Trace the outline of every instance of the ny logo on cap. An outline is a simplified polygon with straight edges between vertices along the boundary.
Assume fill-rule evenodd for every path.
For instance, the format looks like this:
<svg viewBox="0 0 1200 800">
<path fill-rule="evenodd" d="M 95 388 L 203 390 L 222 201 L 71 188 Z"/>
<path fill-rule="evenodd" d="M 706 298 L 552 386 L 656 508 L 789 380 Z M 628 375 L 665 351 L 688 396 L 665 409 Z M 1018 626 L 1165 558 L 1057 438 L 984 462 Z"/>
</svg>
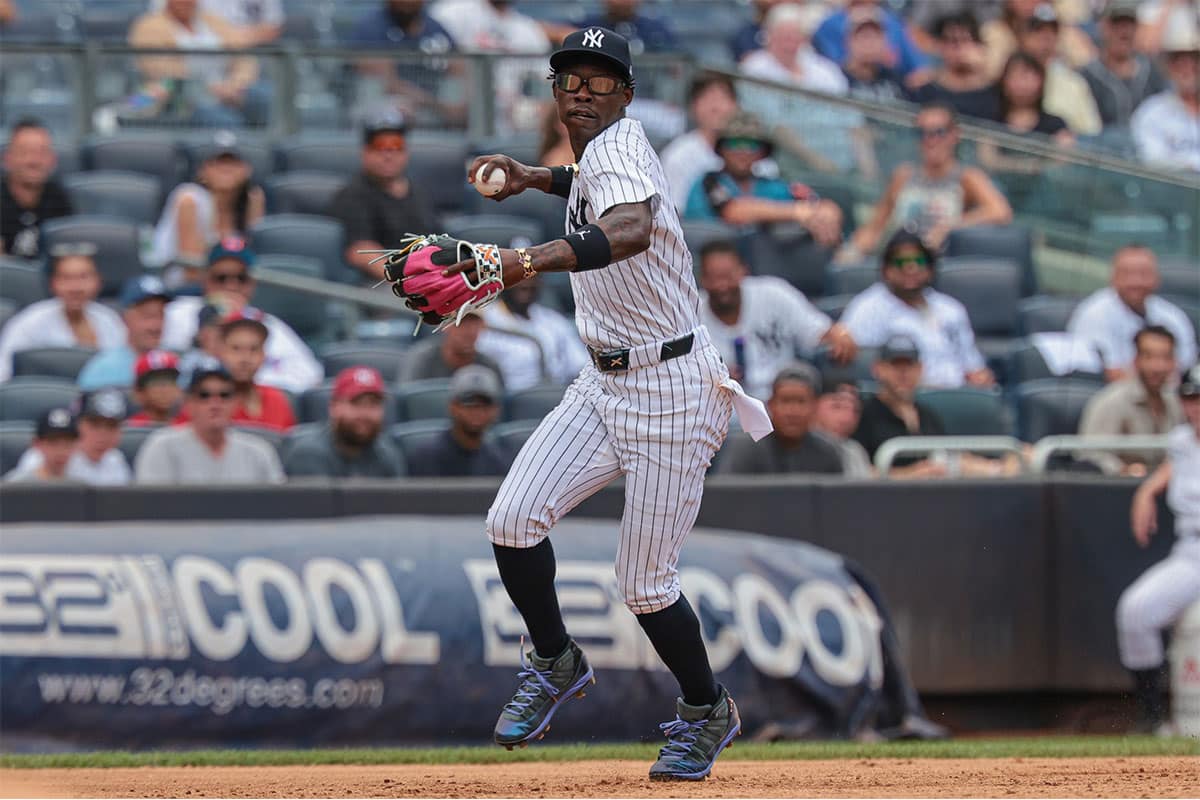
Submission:
<svg viewBox="0 0 1200 800">
<path fill-rule="evenodd" d="M 583 45 L 587 47 L 596 48 L 602 48 L 603 44 L 604 32 L 599 29 L 591 29 L 585 32 L 583 39 Z"/>
</svg>

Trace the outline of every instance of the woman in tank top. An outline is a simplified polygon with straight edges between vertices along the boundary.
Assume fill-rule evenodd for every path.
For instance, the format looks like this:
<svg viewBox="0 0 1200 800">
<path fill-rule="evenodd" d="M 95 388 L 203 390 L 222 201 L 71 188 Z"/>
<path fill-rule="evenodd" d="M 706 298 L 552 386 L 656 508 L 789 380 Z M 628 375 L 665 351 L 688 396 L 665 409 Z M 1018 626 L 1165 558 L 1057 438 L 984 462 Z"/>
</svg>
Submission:
<svg viewBox="0 0 1200 800">
<path fill-rule="evenodd" d="M 1012 220 L 1012 209 L 1003 195 L 982 171 L 958 161 L 956 153 L 959 137 L 955 113 L 948 105 L 931 103 L 922 107 L 915 123 L 920 135 L 920 164 L 901 164 L 893 173 L 884 194 L 876 204 L 868 222 L 854 233 L 849 243 L 839 251 L 837 258 L 840 262 L 857 262 L 873 251 L 885 234 L 901 228 L 916 232 L 930 248 L 940 249 L 950 231 L 956 228 L 982 224 L 1006 224 Z"/>
</svg>

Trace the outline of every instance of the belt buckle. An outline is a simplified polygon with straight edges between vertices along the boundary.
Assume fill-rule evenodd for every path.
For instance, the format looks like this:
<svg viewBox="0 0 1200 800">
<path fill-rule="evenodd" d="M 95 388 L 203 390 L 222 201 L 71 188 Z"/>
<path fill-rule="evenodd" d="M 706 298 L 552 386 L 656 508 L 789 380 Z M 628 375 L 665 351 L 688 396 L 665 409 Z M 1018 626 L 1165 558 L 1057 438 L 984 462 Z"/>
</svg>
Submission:
<svg viewBox="0 0 1200 800">
<path fill-rule="evenodd" d="M 621 349 L 593 352 L 593 358 L 597 368 L 603 372 L 623 370 L 629 369 L 630 365 L 629 360 L 630 349 Z"/>
</svg>

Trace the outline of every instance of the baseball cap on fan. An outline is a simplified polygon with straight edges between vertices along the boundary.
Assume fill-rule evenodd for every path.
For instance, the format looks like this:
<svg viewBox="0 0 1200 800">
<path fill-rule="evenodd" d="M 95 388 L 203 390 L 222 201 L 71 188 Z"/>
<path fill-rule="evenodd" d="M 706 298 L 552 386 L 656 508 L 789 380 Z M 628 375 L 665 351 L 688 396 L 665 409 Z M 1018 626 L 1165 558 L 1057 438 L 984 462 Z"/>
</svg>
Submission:
<svg viewBox="0 0 1200 800">
<path fill-rule="evenodd" d="M 179 357 L 170 351 L 160 350 L 151 350 L 141 355 L 135 363 L 135 384 L 139 389 L 156 377 L 166 377 L 172 380 L 177 380 L 179 375 Z"/>
<path fill-rule="evenodd" d="M 365 366 L 351 366 L 345 368 L 338 373 L 334 383 L 332 395 L 333 399 L 352 401 L 365 394 L 386 395 L 385 383 L 380 372 L 373 368 Z"/>
<path fill-rule="evenodd" d="M 1200 398 L 1200 364 L 1197 364 L 1187 371 L 1183 373 L 1178 389 L 1179 397 L 1187 399 Z"/>
<path fill-rule="evenodd" d="M 906 360 L 916 362 L 920 362 L 920 353 L 917 344 L 910 336 L 902 334 L 893 334 L 885 343 L 879 352 L 879 360 L 889 362 L 900 360 Z"/>
<path fill-rule="evenodd" d="M 79 414 L 79 418 L 95 418 L 119 422 L 124 421 L 128 415 L 128 403 L 123 391 L 113 388 L 107 388 L 90 392 L 83 396 Z"/>
<path fill-rule="evenodd" d="M 37 439 L 45 439 L 53 437 L 78 438 L 77 420 L 71 410 L 65 407 L 54 407 L 42 413 L 36 422 L 35 435 Z"/>
<path fill-rule="evenodd" d="M 553 71 L 561 71 L 583 57 L 595 57 L 607 61 L 617 68 L 617 74 L 632 86 L 634 79 L 629 43 L 623 36 L 607 28 L 595 26 L 578 30 L 565 37 L 562 46 L 550 56 L 550 65 Z"/>
<path fill-rule="evenodd" d="M 495 372 L 488 367 L 476 364 L 470 364 L 457 370 L 452 376 L 449 387 L 451 400 L 459 403 L 472 404 L 482 400 L 489 403 L 498 403 L 503 393 L 503 389 Z"/>
</svg>

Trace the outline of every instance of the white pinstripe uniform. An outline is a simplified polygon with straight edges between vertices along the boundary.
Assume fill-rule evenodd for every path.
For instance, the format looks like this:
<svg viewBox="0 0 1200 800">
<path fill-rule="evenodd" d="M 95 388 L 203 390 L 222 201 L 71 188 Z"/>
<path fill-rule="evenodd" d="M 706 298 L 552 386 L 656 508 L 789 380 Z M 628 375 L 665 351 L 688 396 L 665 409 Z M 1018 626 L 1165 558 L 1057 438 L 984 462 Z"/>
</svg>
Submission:
<svg viewBox="0 0 1200 800">
<path fill-rule="evenodd" d="M 538 544 L 560 518 L 596 491 L 623 475 L 627 481 L 616 564 L 617 584 L 629 608 L 639 614 L 660 611 L 680 597 L 676 566 L 680 548 L 698 513 L 706 468 L 724 439 L 735 402 L 741 419 L 756 418 L 762 436 L 771 429 L 761 404 L 749 399 L 731 378 L 699 320 L 699 297 L 692 273 L 692 264 L 661 164 L 638 122 L 624 117 L 601 132 L 587 145 L 568 199 L 567 229 L 570 233 L 594 222 L 615 205 L 652 201 L 651 241 L 648 250 L 600 269 L 572 273 L 570 277 L 576 301 L 576 323 L 583 341 L 596 352 L 630 347 L 629 370 L 602 372 L 589 362 L 567 390 L 561 403 L 544 419 L 519 453 L 488 514 L 487 531 L 493 544 L 524 549 Z M 665 361 L 660 358 L 662 343 L 691 334 L 695 336 L 691 353 Z"/>
<path fill-rule="evenodd" d="M 1148 570 L 1124 591 L 1118 603 L 1116 615 L 1120 656 L 1123 665 L 1130 670 L 1153 669 L 1162 664 L 1164 658 L 1161 631 L 1173 624 L 1186 609 L 1200 598 L 1200 439 L 1191 425 L 1185 424 L 1175 428 L 1168 436 L 1168 459 L 1171 465 L 1171 477 L 1167 491 L 1167 501 L 1175 517 L 1176 542 L 1169 556 Z"/>
</svg>

